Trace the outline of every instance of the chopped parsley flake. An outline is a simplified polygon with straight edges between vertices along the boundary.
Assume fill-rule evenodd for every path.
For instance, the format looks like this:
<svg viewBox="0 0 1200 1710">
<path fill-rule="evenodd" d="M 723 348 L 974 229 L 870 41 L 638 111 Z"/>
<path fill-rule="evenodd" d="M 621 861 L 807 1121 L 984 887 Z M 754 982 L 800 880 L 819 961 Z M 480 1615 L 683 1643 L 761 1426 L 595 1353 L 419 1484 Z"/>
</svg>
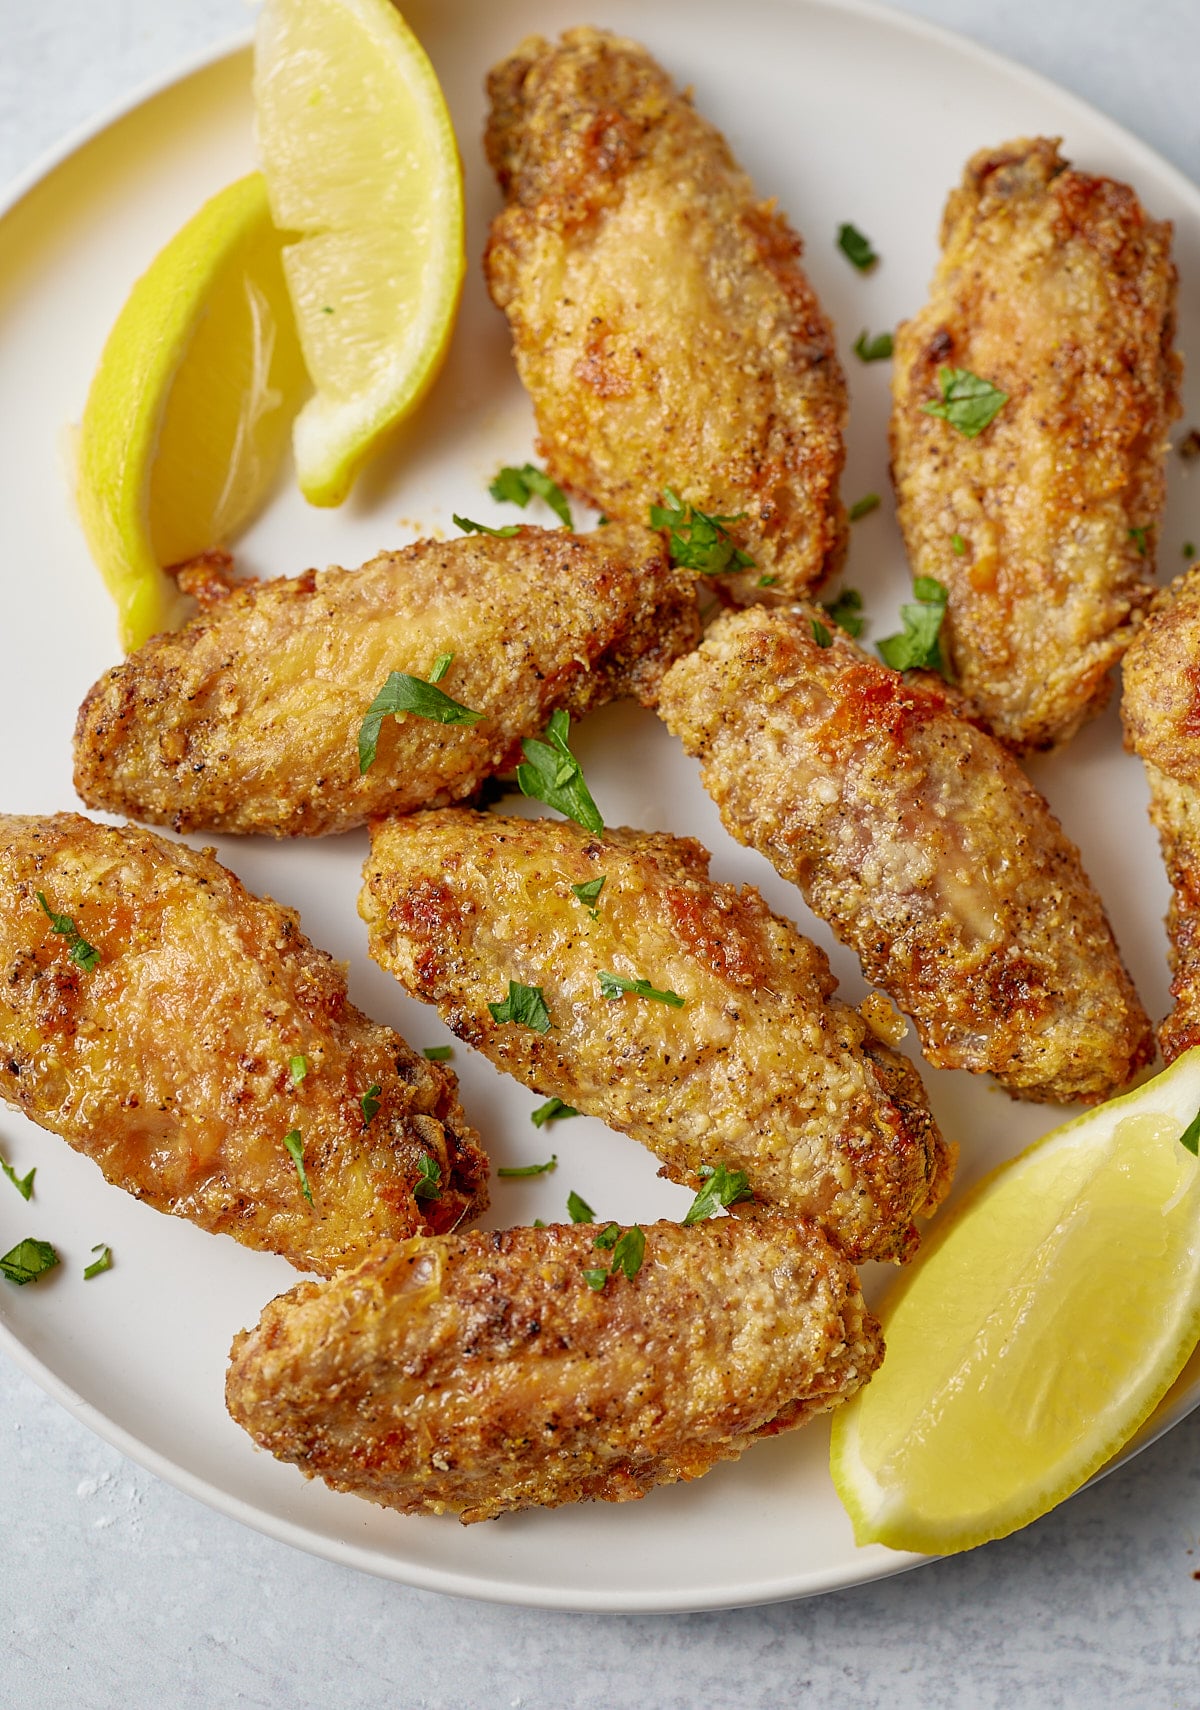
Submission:
<svg viewBox="0 0 1200 1710">
<path fill-rule="evenodd" d="M 418 1176 L 413 1188 L 414 1197 L 418 1199 L 439 1199 L 441 1194 L 441 1169 L 436 1159 L 427 1154 L 423 1154 L 418 1163 Z"/>
<path fill-rule="evenodd" d="M 498 1168 L 496 1173 L 499 1177 L 512 1179 L 533 1177 L 555 1170 L 557 1163 L 557 1155 L 552 1155 L 550 1159 L 543 1163 L 519 1167 L 506 1167 Z"/>
<path fill-rule="evenodd" d="M 853 347 L 855 354 L 865 363 L 889 359 L 893 354 L 894 342 L 892 333 L 887 331 L 881 333 L 872 338 L 864 328 Z"/>
<path fill-rule="evenodd" d="M 25 1200 L 28 1201 L 32 1198 L 34 1178 L 36 1174 L 36 1166 L 30 1169 L 24 1177 L 18 1177 L 13 1167 L 4 1160 L 0 1158 L 0 1169 Z"/>
<path fill-rule="evenodd" d="M 606 882 L 607 875 L 603 875 L 595 879 L 570 887 L 574 896 L 588 908 L 589 913 L 594 920 L 598 915 L 596 904 Z"/>
<path fill-rule="evenodd" d="M 813 618 L 810 621 L 813 638 L 819 647 L 824 648 L 830 647 L 832 643 L 832 635 L 830 630 L 817 619 Z"/>
<path fill-rule="evenodd" d="M 594 1210 L 573 1189 L 568 1194 L 567 1203 L 568 1214 L 573 1224 L 588 1223 L 596 1222 Z"/>
<path fill-rule="evenodd" d="M 302 1054 L 295 1054 L 289 1060 L 290 1073 L 293 1084 L 298 1084 L 305 1079 L 308 1071 L 307 1057 Z"/>
<path fill-rule="evenodd" d="M 1179 1137 L 1181 1145 L 1194 1155 L 1200 1156 L 1200 1111 Z"/>
<path fill-rule="evenodd" d="M 663 505 L 650 507 L 650 527 L 669 530 L 669 551 L 672 564 L 709 576 L 716 576 L 755 566 L 755 561 L 748 553 L 736 546 L 728 531 L 729 526 L 745 519 L 745 512 L 729 515 L 707 514 L 683 500 L 669 487 L 663 491 Z"/>
<path fill-rule="evenodd" d="M 823 603 L 822 608 L 834 624 L 852 637 L 859 637 L 863 628 L 865 619 L 862 614 L 863 600 L 861 593 L 855 588 L 843 588 L 832 602 Z"/>
<path fill-rule="evenodd" d="M 579 1115 L 577 1108 L 568 1105 L 556 1096 L 553 1096 L 531 1113 L 530 1119 L 534 1126 L 540 1128 L 549 1122 Z"/>
<path fill-rule="evenodd" d="M 748 1176 L 742 1171 L 731 1171 L 722 1163 L 715 1166 L 701 1166 L 700 1174 L 707 1178 L 683 1220 L 685 1227 L 711 1217 L 720 1209 L 753 1198 Z"/>
<path fill-rule="evenodd" d="M 447 1044 L 442 1046 L 428 1047 L 423 1049 L 423 1055 L 428 1061 L 443 1062 L 451 1060 L 453 1053 L 453 1048 Z"/>
<path fill-rule="evenodd" d="M 113 1262 L 111 1247 L 104 1243 L 100 1243 L 93 1246 L 91 1251 L 101 1256 L 85 1267 L 83 1274 L 84 1280 L 88 1280 L 112 1268 Z"/>
<path fill-rule="evenodd" d="M 0 1258 L 0 1274 L 19 1287 L 38 1279 L 59 1264 L 58 1253 L 50 1243 L 32 1238 L 25 1238 Z"/>
<path fill-rule="evenodd" d="M 867 272 L 878 262 L 879 258 L 868 239 L 851 224 L 845 222 L 839 226 L 837 238 L 838 246 L 857 270 Z"/>
<path fill-rule="evenodd" d="M 933 577 L 918 577 L 912 587 L 917 602 L 901 605 L 900 614 L 905 629 L 902 633 L 885 638 L 878 643 L 878 649 L 886 664 L 899 671 L 920 668 L 936 670 L 948 677 L 947 665 L 940 645 L 940 633 L 948 596 L 946 588 Z"/>
<path fill-rule="evenodd" d="M 542 740 L 527 738 L 521 743 L 525 759 L 517 768 L 517 783 L 527 797 L 541 801 L 598 836 L 604 832 L 604 822 L 584 780 L 581 766 L 569 747 L 570 715 L 565 709 L 559 709 L 552 714 Z"/>
<path fill-rule="evenodd" d="M 1146 526 L 1129 528 L 1129 538 L 1133 541 L 1137 554 L 1141 557 L 1146 557 L 1148 530 Z"/>
<path fill-rule="evenodd" d="M 674 991 L 656 989 L 645 979 L 632 979 L 607 971 L 598 971 L 598 980 L 603 995 L 610 1000 L 617 1000 L 627 993 L 646 999 L 663 1003 L 676 1008 L 682 1008 L 686 1000 Z"/>
<path fill-rule="evenodd" d="M 765 588 L 773 586 L 778 582 L 778 576 L 771 574 L 764 574 L 757 579 L 755 586 L 761 588 Z"/>
<path fill-rule="evenodd" d="M 965 553 L 966 545 L 964 538 L 960 533 L 954 532 L 951 537 L 951 545 L 953 553 L 957 556 L 961 556 Z"/>
<path fill-rule="evenodd" d="M 294 1129 L 285 1136 L 283 1144 L 294 1162 L 304 1198 L 312 1205 L 313 1199 L 304 1162 L 302 1137 L 300 1129 Z"/>
<path fill-rule="evenodd" d="M 1186 559 L 1190 560 L 1196 557 L 1196 548 L 1193 542 L 1189 541 L 1184 542 L 1182 548 L 1182 556 Z"/>
<path fill-rule="evenodd" d="M 966 370 L 941 366 L 938 372 L 941 402 L 922 404 L 922 412 L 945 419 L 968 438 L 974 438 L 987 427 L 1008 400 L 1009 395 L 990 382 Z"/>
<path fill-rule="evenodd" d="M 459 529 L 467 534 L 476 533 L 496 538 L 510 538 L 518 534 L 525 525 L 516 524 L 497 527 L 487 525 L 457 514 L 453 514 L 452 520 Z"/>
<path fill-rule="evenodd" d="M 370 1086 L 360 1101 L 364 1133 L 369 1126 L 380 1106 L 381 1084 L 375 1083 Z"/>
<path fill-rule="evenodd" d="M 573 529 L 572 516 L 568 502 L 561 488 L 543 471 L 529 462 L 520 468 L 504 466 L 489 486 L 489 494 L 499 502 L 512 502 L 524 509 L 533 495 L 542 498 L 567 529 Z"/>
<path fill-rule="evenodd" d="M 881 501 L 879 495 L 875 493 L 868 493 L 851 506 L 849 512 L 849 520 L 853 522 L 857 521 L 879 508 Z"/>
<path fill-rule="evenodd" d="M 378 740 L 383 721 L 387 716 L 409 713 L 432 722 L 448 725 L 472 726 L 487 716 L 465 706 L 448 696 L 431 681 L 393 670 L 368 709 L 359 731 L 358 744 L 360 775 L 365 774 L 375 760 Z M 449 661 L 446 655 L 440 655 L 434 667 L 435 674 L 443 676 Z"/>
<path fill-rule="evenodd" d="M 528 985 L 509 979 L 507 997 L 499 1002 L 489 1002 L 487 1006 L 493 1020 L 499 1023 L 513 1023 L 528 1027 L 540 1033 L 546 1033 L 552 1025 L 541 987 Z"/>
<path fill-rule="evenodd" d="M 93 971 L 102 959 L 100 951 L 85 940 L 71 917 L 54 912 L 50 907 L 43 892 L 38 891 L 35 898 L 50 921 L 53 932 L 67 939 L 70 959 L 86 971 Z"/>
<path fill-rule="evenodd" d="M 594 1237 L 593 1246 L 612 1252 L 611 1264 L 607 1273 L 602 1269 L 585 1269 L 584 1278 L 590 1288 L 599 1291 L 603 1289 L 609 1276 L 623 1272 L 628 1280 L 633 1280 L 643 1264 L 646 1242 L 644 1231 L 639 1226 L 633 1226 L 622 1233 L 619 1225 L 614 1222 L 607 1225 Z"/>
</svg>

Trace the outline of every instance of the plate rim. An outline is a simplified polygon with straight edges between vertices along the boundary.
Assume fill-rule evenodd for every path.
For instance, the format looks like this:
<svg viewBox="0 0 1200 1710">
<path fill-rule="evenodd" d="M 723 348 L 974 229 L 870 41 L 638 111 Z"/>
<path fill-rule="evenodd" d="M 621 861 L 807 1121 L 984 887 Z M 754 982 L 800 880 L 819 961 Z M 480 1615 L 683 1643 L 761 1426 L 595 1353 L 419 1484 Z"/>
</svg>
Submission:
<svg viewBox="0 0 1200 1710">
<path fill-rule="evenodd" d="M 45 1394 L 104 1441 L 157 1478 L 218 1513 L 276 1541 L 339 1565 L 420 1590 L 514 1607 L 581 1613 L 676 1613 L 709 1612 L 804 1599 L 877 1581 L 946 1558 L 870 1547 L 872 1561 L 806 1573 L 803 1584 L 785 1575 L 711 1592 L 561 1592 L 549 1583 L 531 1587 L 381 1556 L 374 1547 L 316 1533 L 303 1524 L 253 1506 L 141 1441 L 75 1390 L 25 1345 L 7 1323 L 0 1319 L 0 1348 Z M 774 0 L 787 8 L 880 23 L 973 61 L 983 71 L 1002 74 L 1073 113 L 1169 185 L 1200 221 L 1200 186 L 1170 160 L 1119 121 L 1052 78 L 949 27 L 875 0 Z M 0 188 L 0 224 L 59 169 L 131 114 L 182 84 L 253 48 L 254 28 L 248 25 L 180 58 L 163 71 L 140 79 L 129 91 L 73 127 Z M 1081 1489 L 1088 1489 L 1142 1452 L 1200 1406 L 1200 1380 L 1191 1399 L 1170 1407 L 1159 1427 L 1144 1430 Z"/>
</svg>

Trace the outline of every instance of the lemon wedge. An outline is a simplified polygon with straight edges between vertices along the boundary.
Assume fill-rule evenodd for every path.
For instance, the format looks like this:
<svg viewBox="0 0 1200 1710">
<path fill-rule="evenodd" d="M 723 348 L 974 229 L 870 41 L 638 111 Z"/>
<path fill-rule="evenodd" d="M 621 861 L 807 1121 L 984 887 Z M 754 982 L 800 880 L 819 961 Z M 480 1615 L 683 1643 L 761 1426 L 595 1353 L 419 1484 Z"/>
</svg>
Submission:
<svg viewBox="0 0 1200 1710">
<path fill-rule="evenodd" d="M 273 482 L 296 410 L 307 386 L 263 178 L 255 172 L 212 197 L 163 249 L 134 286 L 106 342 L 86 403 L 77 443 L 77 501 L 88 545 L 118 606 L 121 641 L 128 650 L 181 620 L 185 603 L 165 568 L 226 542 L 253 516 Z"/>
<path fill-rule="evenodd" d="M 1200 1337 L 1200 1163 L 1180 1142 L 1200 1110 L 1200 1048 L 1195 1048 L 1158 1077 L 1052 1132 L 988 1178 L 950 1219 L 881 1314 L 888 1354 L 879 1374 L 834 1419 L 831 1465 L 835 1486 L 853 1521 L 857 1541 L 922 1552 L 949 1553 L 1006 1535 L 1040 1515 L 1078 1488 L 1122 1446 L 1165 1394 Z"/>
<path fill-rule="evenodd" d="M 384 433 L 417 406 L 440 368 L 451 338 L 465 269 L 462 173 L 452 124 L 435 73 L 415 36 L 388 0 L 265 0 L 258 23 L 254 80 L 259 150 L 277 226 L 299 238 L 285 247 L 284 262 L 305 359 L 317 391 L 295 423 L 294 444 L 300 489 L 313 504 L 333 505 L 345 498 L 359 465 Z"/>
</svg>

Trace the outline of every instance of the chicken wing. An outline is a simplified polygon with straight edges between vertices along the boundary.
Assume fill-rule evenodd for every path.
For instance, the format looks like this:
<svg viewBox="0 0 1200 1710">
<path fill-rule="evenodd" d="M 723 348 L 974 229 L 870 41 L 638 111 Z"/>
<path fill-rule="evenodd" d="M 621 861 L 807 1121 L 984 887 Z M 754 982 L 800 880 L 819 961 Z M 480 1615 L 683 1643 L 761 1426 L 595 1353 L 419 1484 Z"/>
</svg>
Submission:
<svg viewBox="0 0 1200 1710">
<path fill-rule="evenodd" d="M 1127 743 L 1143 761 L 1149 786 L 1151 818 L 1158 832 L 1172 892 L 1167 921 L 1171 950 L 1173 1011 L 1158 1028 L 1163 1059 L 1169 1063 L 1185 1050 L 1200 1043 L 1200 566 L 1195 566 L 1159 594 L 1124 660 L 1122 709 Z"/>
<path fill-rule="evenodd" d="M 871 1034 L 861 1016 L 833 996 L 836 985 L 824 954 L 766 907 L 758 893 L 709 881 L 707 853 L 693 841 L 623 829 L 593 836 L 572 823 L 445 810 L 374 825 L 360 909 L 369 926 L 371 955 L 417 997 L 436 1004 L 451 1029 L 517 1078 L 636 1137 L 659 1157 L 668 1178 L 699 1187 L 704 1166 L 743 1170 L 759 1200 L 818 1221 L 851 1257 L 902 1258 L 915 1248 L 914 1213 L 931 1211 L 948 1187 L 953 1163 L 912 1069 Z M 546 1014 L 529 1024 L 496 1018 L 511 983 L 539 990 Z M 610 993 L 612 976 L 654 989 Z"/>
<path fill-rule="evenodd" d="M 344 972 L 304 937 L 295 912 L 251 895 L 216 859 L 137 828 L 101 826 L 74 814 L 48 818 L 0 817 L 0 1096 L 96 1162 L 107 1179 L 155 1207 L 327 1275 L 358 1259 L 381 1237 L 447 1230 L 485 1207 L 487 1163 L 459 1106 L 454 1074 L 415 1055 L 394 1030 L 372 1022 L 348 1002 Z"/>
<path fill-rule="evenodd" d="M 816 583 L 837 568 L 845 552 L 845 516 L 838 495 L 847 397 L 831 328 L 800 265 L 801 242 L 771 201 L 760 199 L 721 137 L 640 45 L 600 30 L 580 28 L 567 31 L 556 46 L 532 37 L 490 74 L 486 149 L 509 204 L 493 223 L 484 263 L 491 296 L 509 318 L 518 370 L 534 404 L 541 450 L 554 477 L 612 516 L 641 524 L 669 486 L 703 512 L 739 517 L 731 532 L 756 563 L 724 583 L 739 603 L 760 598 L 760 577 L 774 576 L 773 594 L 790 594 Z"/>
<path fill-rule="evenodd" d="M 697 632 L 693 578 L 669 567 L 659 539 L 648 530 L 612 526 L 587 536 L 524 527 L 513 538 L 466 537 L 446 543 L 427 541 L 377 557 L 354 573 L 340 568 L 230 588 L 207 567 L 192 583 L 203 608 L 180 632 L 159 635 L 96 683 L 81 708 L 76 729 L 76 788 L 86 804 L 181 829 L 314 836 L 351 829 L 371 815 L 461 799 L 519 758 L 521 738 L 536 735 L 556 708 L 576 714 L 626 693 L 650 701 L 665 665 L 694 642 Z M 450 659 L 438 692 L 483 717 L 476 723 L 443 723 L 409 713 L 382 720 L 374 761 L 360 774 L 359 731 L 373 701 L 393 672 L 431 680 L 447 655 Z"/>
<path fill-rule="evenodd" d="M 456 1513 L 466 1523 L 534 1505 L 638 1499 L 658 1485 L 699 1478 L 721 1460 L 736 1458 L 757 1438 L 782 1432 L 843 1401 L 866 1381 L 883 1356 L 878 1324 L 865 1310 L 855 1272 L 814 1229 L 773 1216 L 716 1219 L 692 1228 L 660 1222 L 644 1229 L 644 1257 L 632 1277 L 616 1271 L 597 1289 L 586 1273 L 609 1268 L 610 1251 L 596 1247 L 597 1225 L 522 1228 L 383 1243 L 356 1268 L 323 1285 L 303 1284 L 268 1304 L 257 1327 L 233 1342 L 226 1391 L 228 1410 L 260 1446 L 312 1477 L 402 1512 Z"/>
<path fill-rule="evenodd" d="M 938 1067 L 990 1071 L 1016 1096 L 1037 1100 L 1102 1100 L 1154 1054 L 1149 1023 L 1122 964 L 1100 900 L 1051 810 L 1003 747 L 954 711 L 946 684 L 907 679 L 872 659 L 840 632 L 824 647 L 815 639 L 811 616 L 751 610 L 718 619 L 699 650 L 676 664 L 663 682 L 659 714 L 701 763 L 703 780 L 732 836 L 766 856 L 860 957 L 866 974 L 914 1018 L 927 1059 Z"/>
<path fill-rule="evenodd" d="M 1049 139 L 1020 140 L 974 156 L 945 210 L 940 260 L 929 303 L 896 333 L 891 451 L 900 522 L 914 574 L 939 579 L 950 592 L 944 633 L 954 671 L 976 714 L 1017 751 L 1050 747 L 1068 738 L 1108 700 L 1110 670 L 1129 642 L 1137 614 L 1151 597 L 1169 423 L 1178 413 L 1179 359 L 1173 350 L 1176 274 L 1170 259 L 1171 226 L 1148 218 L 1129 186 L 1072 170 Z M 942 399 L 941 376 L 964 370 L 1009 395 L 990 424 L 973 437 L 926 411 Z"/>
</svg>

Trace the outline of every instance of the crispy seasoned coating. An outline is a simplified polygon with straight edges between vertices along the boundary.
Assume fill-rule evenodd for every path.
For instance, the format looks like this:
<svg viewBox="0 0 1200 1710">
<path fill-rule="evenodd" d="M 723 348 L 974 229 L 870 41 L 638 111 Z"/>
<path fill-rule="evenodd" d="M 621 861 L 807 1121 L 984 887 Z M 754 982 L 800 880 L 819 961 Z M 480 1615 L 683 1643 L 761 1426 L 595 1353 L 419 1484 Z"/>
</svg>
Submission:
<svg viewBox="0 0 1200 1710">
<path fill-rule="evenodd" d="M 764 597 L 755 585 L 765 572 L 778 578 L 770 598 L 813 586 L 839 566 L 846 548 L 845 514 L 838 498 L 847 397 L 830 326 L 800 265 L 801 241 L 771 201 L 760 199 L 723 139 L 639 44 L 589 27 L 568 30 L 556 45 L 531 37 L 490 74 L 486 149 L 509 204 L 493 223 L 484 263 L 491 296 L 509 317 L 518 369 L 535 407 L 540 448 L 555 478 L 612 516 L 643 524 L 668 485 L 706 513 L 746 516 L 732 531 L 757 566 L 723 581 L 738 603 Z"/>
<path fill-rule="evenodd" d="M 1151 819 L 1158 832 L 1171 889 L 1167 923 L 1171 952 L 1173 1010 L 1159 1026 L 1159 1043 L 1167 1063 L 1200 1042 L 1200 566 L 1194 566 L 1158 596 L 1124 660 L 1122 710 L 1127 744 L 1143 761 L 1149 786 Z"/>
<path fill-rule="evenodd" d="M 338 568 L 231 588 L 209 567 L 189 580 L 202 609 L 181 631 L 157 636 L 95 684 L 80 710 L 76 732 L 76 789 L 87 804 L 173 827 L 288 836 L 344 832 L 373 815 L 459 800 L 519 759 L 521 738 L 537 734 L 558 707 L 577 714 L 626 693 L 650 702 L 664 669 L 697 635 L 693 578 L 669 567 L 659 538 L 648 530 L 611 526 L 588 536 L 529 528 L 508 539 L 472 536 L 445 542 L 426 541 L 378 556 L 356 572 Z M 453 654 L 441 692 L 486 717 L 474 725 L 441 724 L 410 714 L 384 718 L 374 764 L 361 776 L 357 740 L 365 714 L 392 671 L 428 679 L 442 654 Z"/>
<path fill-rule="evenodd" d="M 325 1285 L 303 1284 L 268 1304 L 257 1327 L 233 1342 L 226 1389 L 228 1410 L 261 1447 L 329 1485 L 406 1513 L 456 1513 L 466 1523 L 524 1507 L 638 1499 L 658 1485 L 697 1478 L 721 1460 L 736 1458 L 757 1438 L 790 1429 L 850 1396 L 883 1357 L 879 1328 L 864 1306 L 855 1272 L 815 1230 L 779 1216 L 715 1219 L 689 1229 L 664 1221 L 645 1228 L 645 1257 L 635 1276 L 611 1275 L 601 1291 L 587 1285 L 585 1271 L 608 1264 L 610 1253 L 594 1247 L 597 1225 L 522 1228 L 383 1243 L 357 1267 Z"/>
<path fill-rule="evenodd" d="M 945 209 L 940 260 L 928 304 L 896 333 L 891 451 L 900 522 L 914 574 L 937 577 L 950 591 L 944 634 L 957 678 L 977 714 L 1016 751 L 1051 747 L 1068 739 L 1109 698 L 1111 666 L 1119 659 L 1152 592 L 1157 525 L 1162 511 L 1168 423 L 1178 414 L 1179 359 L 1174 351 L 1176 273 L 1170 259 L 1171 226 L 1148 218 L 1129 186 L 1070 169 L 1050 139 L 1020 140 L 974 155 Z M 923 409 L 940 398 L 941 368 L 966 369 L 1010 394 L 994 421 L 973 439 Z"/>
<path fill-rule="evenodd" d="M 371 1021 L 348 1002 L 344 971 L 304 937 L 294 911 L 253 896 L 214 858 L 135 827 L 112 828 L 72 814 L 38 818 L 0 815 L 0 1096 L 96 1162 L 108 1180 L 151 1205 L 327 1276 L 356 1261 L 380 1238 L 448 1230 L 485 1207 L 487 1163 L 461 1110 L 452 1073 L 415 1055 L 395 1031 Z M 100 960 L 87 968 L 69 932 L 56 930 L 38 900 L 39 891 L 54 914 L 68 919 Z M 437 1166 L 439 1198 L 414 1197 L 429 1159 Z M 284 1138 L 298 1131 L 311 1203 Z M 364 1129 L 363 1097 L 370 1091 L 378 1107 Z M 299 1081 L 291 1064 L 304 1058 Z"/>
<path fill-rule="evenodd" d="M 904 1258 L 916 1247 L 915 1213 L 930 1213 L 949 1185 L 952 1161 L 912 1067 L 869 1032 L 862 1016 L 834 997 L 836 984 L 824 954 L 766 906 L 756 891 L 711 882 L 706 851 L 695 841 L 610 827 L 601 838 L 568 821 L 505 819 L 460 808 L 375 824 L 359 909 L 369 925 L 371 955 L 417 997 L 436 1004 L 450 1029 L 520 1080 L 628 1133 L 654 1151 L 669 1179 L 699 1187 L 703 1166 L 744 1170 L 758 1200 L 819 1222 L 852 1258 Z M 547 1030 L 494 1019 L 488 1005 L 505 999 L 511 981 L 540 988 L 552 1023 Z M 600 986 L 601 972 L 643 980 L 684 1000 L 681 1006 L 632 994 L 609 1000 Z M 605 883 L 592 911 L 571 889 L 602 877 Z"/>
<path fill-rule="evenodd" d="M 957 713 L 938 678 L 907 679 L 871 658 L 839 631 L 826 648 L 814 641 L 810 617 L 753 610 L 718 619 L 699 651 L 674 665 L 663 684 L 659 714 L 701 763 L 703 780 L 732 836 L 764 854 L 859 956 L 866 974 L 915 1020 L 926 1058 L 938 1067 L 990 1071 L 1016 1096 L 1036 1100 L 1102 1100 L 1154 1054 L 1149 1024 L 1119 956 L 1102 903 L 1048 805 L 999 743 Z"/>
</svg>

